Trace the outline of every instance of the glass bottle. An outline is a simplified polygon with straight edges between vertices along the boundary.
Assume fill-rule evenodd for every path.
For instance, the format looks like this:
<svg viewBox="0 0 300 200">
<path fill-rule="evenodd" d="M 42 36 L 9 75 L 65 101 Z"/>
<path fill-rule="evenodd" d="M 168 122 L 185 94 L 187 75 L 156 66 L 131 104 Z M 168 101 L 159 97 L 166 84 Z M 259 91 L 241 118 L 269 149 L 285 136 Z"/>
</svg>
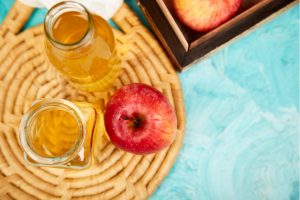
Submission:
<svg viewBox="0 0 300 200">
<path fill-rule="evenodd" d="M 92 155 L 92 147 L 95 142 L 99 142 L 100 136 L 102 116 L 98 108 L 97 110 L 92 104 L 82 102 L 72 102 L 61 99 L 42 99 L 34 102 L 32 106 L 23 117 L 19 129 L 19 138 L 20 144 L 24 152 L 25 161 L 30 164 L 36 166 L 49 166 L 69 168 L 79 169 L 88 167 L 91 163 Z"/>
<path fill-rule="evenodd" d="M 46 37 L 45 42 L 45 51 L 48 58 L 52 65 L 68 78 L 73 83 L 82 90 L 89 91 L 102 91 L 107 90 L 118 76 L 120 69 L 120 62 L 116 55 L 115 42 L 113 31 L 107 22 L 101 17 L 91 13 L 82 5 L 76 2 L 66 1 L 54 5 L 48 12 L 45 18 L 44 25 L 44 29 Z"/>
</svg>

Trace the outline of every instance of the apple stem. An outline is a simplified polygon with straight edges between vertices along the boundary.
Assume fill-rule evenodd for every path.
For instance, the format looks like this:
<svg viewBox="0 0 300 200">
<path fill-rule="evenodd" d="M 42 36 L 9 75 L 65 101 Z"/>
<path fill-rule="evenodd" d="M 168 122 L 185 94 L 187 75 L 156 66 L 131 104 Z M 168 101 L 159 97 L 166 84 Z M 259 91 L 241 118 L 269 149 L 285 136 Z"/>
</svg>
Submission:
<svg viewBox="0 0 300 200">
<path fill-rule="evenodd" d="M 130 117 L 124 116 L 123 119 L 127 121 L 128 121 L 128 126 L 133 128 L 136 129 L 142 126 L 144 120 L 143 117 L 139 116 L 134 117 Z"/>
<path fill-rule="evenodd" d="M 125 120 L 129 120 L 129 117 L 125 116 L 122 118 Z"/>
</svg>

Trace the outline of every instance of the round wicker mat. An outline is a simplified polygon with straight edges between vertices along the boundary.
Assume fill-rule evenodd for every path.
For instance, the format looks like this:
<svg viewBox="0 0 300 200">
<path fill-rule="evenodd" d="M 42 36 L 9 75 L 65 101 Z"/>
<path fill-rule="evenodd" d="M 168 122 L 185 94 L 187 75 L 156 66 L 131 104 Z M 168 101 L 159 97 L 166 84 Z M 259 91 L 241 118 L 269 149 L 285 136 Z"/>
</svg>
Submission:
<svg viewBox="0 0 300 200">
<path fill-rule="evenodd" d="M 73 87 L 50 66 L 42 53 L 43 41 L 43 30 L 41 25 L 19 33 L 19 32 L 33 10 L 17 1 L 0 27 L 0 173 L 0 199 L 98 199 L 146 199 L 156 188 L 169 171 L 176 158 L 182 143 L 185 124 L 185 117 L 182 93 L 179 80 L 169 60 L 159 44 L 128 7 L 124 4 L 112 20 L 120 27 L 121 31 L 115 31 L 118 44 L 118 49 L 123 62 L 123 72 L 110 90 L 106 92 L 89 93 L 80 91 Z M 97 154 L 91 167 L 85 170 L 74 170 L 40 167 L 32 167 L 24 164 L 23 155 L 17 140 L 18 128 L 21 117 L 35 99 L 40 98 L 62 98 L 96 103 L 103 108 L 109 98 L 117 88 L 133 82 L 141 82 L 152 85 L 164 93 L 169 99 L 175 108 L 178 120 L 178 127 L 176 140 L 169 148 L 159 153 L 145 156 L 138 156 L 118 150 L 105 138 L 101 146 L 96 148 Z"/>
</svg>

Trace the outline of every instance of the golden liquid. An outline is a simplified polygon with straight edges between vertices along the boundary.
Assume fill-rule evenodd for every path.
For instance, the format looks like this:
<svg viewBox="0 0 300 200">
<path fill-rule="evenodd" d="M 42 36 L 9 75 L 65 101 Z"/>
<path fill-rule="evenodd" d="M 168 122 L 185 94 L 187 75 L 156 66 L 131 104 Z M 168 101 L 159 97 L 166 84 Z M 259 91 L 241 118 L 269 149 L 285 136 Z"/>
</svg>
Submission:
<svg viewBox="0 0 300 200">
<path fill-rule="evenodd" d="M 55 157 L 62 156 L 74 146 L 76 142 L 79 135 L 79 130 L 76 119 L 69 113 L 65 111 L 61 110 L 48 110 L 40 114 L 37 119 L 34 123 L 32 133 L 32 137 L 31 139 L 33 147 L 38 154 L 44 157 L 48 157 L 52 158 Z"/>
<path fill-rule="evenodd" d="M 78 139 L 80 129 L 77 121 L 75 117 L 69 112 L 65 110 L 59 109 L 54 109 L 52 110 L 48 110 L 41 112 L 33 122 L 30 129 L 29 139 L 31 146 L 35 152 L 39 155 L 43 157 L 50 158 L 61 157 L 63 156 L 74 147 Z M 76 103 L 75 104 L 81 111 L 85 117 L 86 121 L 86 135 L 82 151 L 73 159 L 69 165 L 84 166 L 89 164 L 91 155 L 93 136 L 95 133 L 97 122 L 99 119 L 98 113 L 92 105 L 87 103 Z"/>
<path fill-rule="evenodd" d="M 89 25 L 89 23 L 85 16 L 81 13 L 72 11 L 61 14 L 57 19 L 52 27 L 52 38 L 62 44 L 67 46 L 80 42 L 83 38 L 84 44 L 70 50 L 64 50 L 53 46 L 47 39 L 46 44 L 46 52 L 51 63 L 81 89 L 89 91 L 102 91 L 108 89 L 114 81 L 118 75 L 119 69 L 119 61 L 115 55 L 115 41 L 113 33 L 106 21 L 97 15 L 92 15 L 93 22 L 92 35 L 88 35 L 86 36 Z"/>
</svg>

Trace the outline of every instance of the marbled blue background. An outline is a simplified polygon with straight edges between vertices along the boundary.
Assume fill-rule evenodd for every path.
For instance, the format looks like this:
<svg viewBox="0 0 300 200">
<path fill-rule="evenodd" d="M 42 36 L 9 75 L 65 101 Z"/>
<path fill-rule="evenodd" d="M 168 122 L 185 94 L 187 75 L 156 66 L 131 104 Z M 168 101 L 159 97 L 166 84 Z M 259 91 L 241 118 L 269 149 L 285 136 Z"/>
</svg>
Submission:
<svg viewBox="0 0 300 200">
<path fill-rule="evenodd" d="M 178 200 L 270 200 L 299 200 L 299 53 L 299 5 L 297 5 L 229 45 L 222 48 L 206 59 L 196 63 L 189 70 L 179 74 L 183 89 L 187 116 L 187 128 L 183 148 L 172 170 L 153 195 L 152 200 L 163 200 L 167 199 Z M 26 28 L 42 22 L 46 10 L 36 10 Z M 0 23 L 14 1 L 0 0 Z M 129 5 L 141 16 L 134 0 L 128 0 Z"/>
</svg>

